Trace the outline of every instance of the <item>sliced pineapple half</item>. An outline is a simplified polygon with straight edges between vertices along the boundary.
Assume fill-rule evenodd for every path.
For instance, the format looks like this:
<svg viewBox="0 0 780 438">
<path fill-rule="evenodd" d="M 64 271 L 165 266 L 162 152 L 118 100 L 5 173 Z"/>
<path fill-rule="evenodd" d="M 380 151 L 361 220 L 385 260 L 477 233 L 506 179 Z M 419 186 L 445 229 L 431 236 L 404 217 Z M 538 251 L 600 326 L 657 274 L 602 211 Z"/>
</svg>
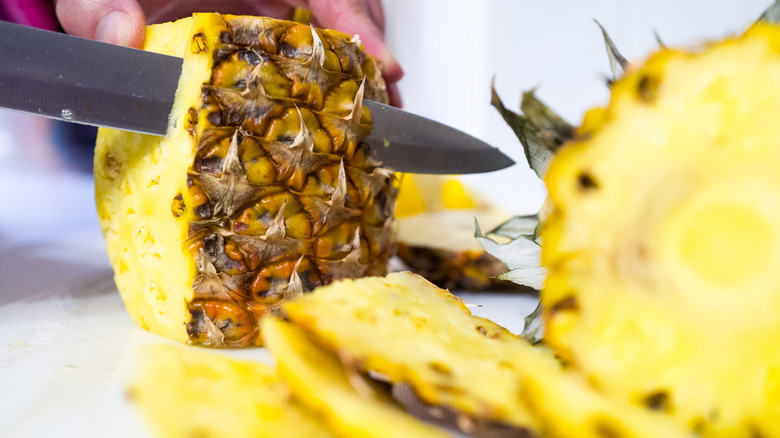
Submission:
<svg viewBox="0 0 780 438">
<path fill-rule="evenodd" d="M 174 22 L 148 27 L 144 49 L 185 58 L 167 138 L 103 129 L 99 131 L 95 156 L 96 206 L 118 289 L 136 325 L 178 341 L 214 346 L 242 346 L 260 342 L 257 322 L 284 300 L 339 278 L 383 274 L 391 254 L 391 229 L 396 190 L 393 173 L 369 159 L 363 140 L 371 128 L 371 114 L 362 104 L 363 97 L 386 103 L 387 93 L 377 62 L 364 53 L 358 39 L 337 32 L 269 18 L 207 14 L 199 14 Z"/>
<path fill-rule="evenodd" d="M 780 154 L 774 122 L 780 111 L 780 28 L 760 23 L 743 35 L 693 51 L 662 50 L 614 84 L 609 107 L 588 112 L 578 139 L 560 151 L 545 177 L 554 207 L 542 230 L 544 264 L 550 272 L 542 294 L 547 345 L 605 395 L 667 413 L 682 425 L 705 436 L 777 436 L 780 432 L 780 348 L 776 335 L 780 326 L 780 197 Z"/>
<path fill-rule="evenodd" d="M 262 325 L 263 338 L 266 346 L 274 356 L 280 373 L 294 395 L 322 418 L 338 435 L 346 437 L 421 437 L 446 437 L 450 435 L 406 413 L 390 397 L 386 388 L 375 387 L 371 381 L 360 376 L 357 370 L 350 370 L 341 363 L 335 353 L 323 349 L 300 328 L 276 318 L 267 318 Z"/>
<path fill-rule="evenodd" d="M 129 386 L 128 395 L 155 435 L 160 438 L 275 437 L 325 438 L 339 436 L 329 432 L 325 423 L 315 414 L 291 398 L 286 385 L 271 366 L 260 363 L 235 360 L 218 354 L 170 344 L 150 344 L 140 350 L 133 379 Z"/>
</svg>

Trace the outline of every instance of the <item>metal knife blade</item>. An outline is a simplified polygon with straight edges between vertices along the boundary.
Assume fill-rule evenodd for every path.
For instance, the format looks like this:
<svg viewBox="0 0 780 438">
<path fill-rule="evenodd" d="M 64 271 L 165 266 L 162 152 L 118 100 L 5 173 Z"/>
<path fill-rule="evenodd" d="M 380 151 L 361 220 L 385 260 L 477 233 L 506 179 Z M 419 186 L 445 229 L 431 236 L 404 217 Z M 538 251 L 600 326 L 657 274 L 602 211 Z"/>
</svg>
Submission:
<svg viewBox="0 0 780 438">
<path fill-rule="evenodd" d="M 125 47 L 121 47 L 5 22 L 0 22 L 0 106 L 62 120 L 157 135 L 165 135 L 174 98 L 181 72 L 182 59 Z"/>
<path fill-rule="evenodd" d="M 183 59 L 140 50 L 117 46 L 0 21 L 0 107 L 23 111 L 61 120 L 156 135 L 165 135 L 182 67 Z M 507 167 L 515 163 L 499 150 L 465 133 L 437 122 L 376 102 L 364 100 L 364 104 L 371 110 L 374 126 L 366 141 L 370 144 L 372 156 L 391 169 L 404 172 L 450 174 L 487 172 Z"/>
</svg>

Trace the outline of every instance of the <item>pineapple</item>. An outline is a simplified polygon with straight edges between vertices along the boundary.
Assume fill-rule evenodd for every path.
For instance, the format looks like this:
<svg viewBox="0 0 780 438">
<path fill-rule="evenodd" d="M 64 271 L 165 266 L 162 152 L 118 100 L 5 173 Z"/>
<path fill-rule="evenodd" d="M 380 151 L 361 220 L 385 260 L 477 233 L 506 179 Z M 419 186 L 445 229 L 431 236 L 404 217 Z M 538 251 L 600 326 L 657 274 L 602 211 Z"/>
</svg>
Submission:
<svg viewBox="0 0 780 438">
<path fill-rule="evenodd" d="M 458 298 L 435 286 L 416 274 L 401 272 L 384 277 L 340 281 L 283 306 L 288 318 L 297 328 L 275 320 L 267 320 L 264 335 L 272 337 L 267 341 L 294 393 L 302 392 L 324 407 L 327 388 L 308 368 L 294 365 L 302 361 L 320 362 L 326 371 L 333 367 L 325 354 L 305 339 L 312 337 L 320 347 L 336 353 L 344 365 L 400 387 L 409 387 L 424 405 L 440 415 L 448 411 L 457 415 L 457 423 L 465 432 L 478 436 L 492 436 L 498 432 L 513 436 L 581 436 L 681 437 L 686 435 L 681 427 L 659 413 L 647 411 L 627 403 L 607 398 L 592 388 L 578 375 L 563 368 L 549 350 L 535 347 L 489 320 L 474 316 Z M 290 352 L 303 340 L 309 346 L 305 349 L 297 347 L 299 358 Z M 397 436 L 414 436 L 400 432 Z"/>
<path fill-rule="evenodd" d="M 390 244 L 396 185 L 393 173 L 370 159 L 363 140 L 371 128 L 371 114 L 362 104 L 363 98 L 386 102 L 388 98 L 378 63 L 363 52 L 358 38 L 297 23 L 258 17 L 197 14 L 179 21 L 148 27 L 144 49 L 185 58 L 167 137 L 162 138 L 101 128 L 94 157 L 97 210 L 118 289 L 135 323 L 148 330 L 178 341 L 211 346 L 243 346 L 260 343 L 259 319 L 276 310 L 280 302 L 335 279 L 383 274 L 393 251 Z"/>
<path fill-rule="evenodd" d="M 589 111 L 573 142 L 560 150 L 545 177 L 554 209 L 542 227 L 542 262 L 550 270 L 541 297 L 544 306 L 545 344 L 601 393 L 613 399 L 667 414 L 687 430 L 709 437 L 780 436 L 780 345 L 776 335 L 780 328 L 780 271 L 775 267 L 780 256 L 780 178 L 777 171 L 780 156 L 774 120 L 780 111 L 780 28 L 759 22 L 743 35 L 690 52 L 664 49 L 614 83 L 609 107 Z"/>
<path fill-rule="evenodd" d="M 473 315 L 459 298 L 435 286 L 420 276 L 407 272 L 397 272 L 384 277 L 365 278 L 358 280 L 343 280 L 283 305 L 283 309 L 290 321 L 313 335 L 320 345 L 337 352 L 342 360 L 363 372 L 369 372 L 395 384 L 408 384 L 423 403 L 443 407 L 462 414 L 462 424 L 493 422 L 507 425 L 519 430 L 534 431 L 537 425 L 518 396 L 520 375 L 516 371 L 522 355 L 544 355 L 494 322 Z"/>
<path fill-rule="evenodd" d="M 253 436 L 258 437 L 275 437 L 280 436 L 322 438 L 338 436 L 328 431 L 327 426 L 313 413 L 290 397 L 288 389 L 273 367 L 260 363 L 238 361 L 210 352 L 197 351 L 177 345 L 151 344 L 140 351 L 135 374 L 128 390 L 129 397 L 156 436 L 163 438 L 209 438 Z"/>
<path fill-rule="evenodd" d="M 488 289 L 492 290 L 514 288 L 514 283 L 495 279 L 505 270 L 505 264 L 485 251 L 472 236 L 475 218 L 489 230 L 503 222 L 507 214 L 496 206 L 478 201 L 461 179 L 452 176 L 403 174 L 399 177 L 400 185 L 394 225 L 394 238 L 397 245 L 396 254 L 403 263 L 405 268 L 419 274 L 440 287 L 475 291 Z"/>
<path fill-rule="evenodd" d="M 346 437 L 435 437 L 442 438 L 450 435 L 407 414 L 394 403 L 385 388 L 381 388 L 341 363 L 336 354 L 323 349 L 319 346 L 299 328 L 276 318 L 266 318 L 262 325 L 264 341 L 276 360 L 280 373 L 294 395 L 322 418 L 338 435 Z"/>
</svg>

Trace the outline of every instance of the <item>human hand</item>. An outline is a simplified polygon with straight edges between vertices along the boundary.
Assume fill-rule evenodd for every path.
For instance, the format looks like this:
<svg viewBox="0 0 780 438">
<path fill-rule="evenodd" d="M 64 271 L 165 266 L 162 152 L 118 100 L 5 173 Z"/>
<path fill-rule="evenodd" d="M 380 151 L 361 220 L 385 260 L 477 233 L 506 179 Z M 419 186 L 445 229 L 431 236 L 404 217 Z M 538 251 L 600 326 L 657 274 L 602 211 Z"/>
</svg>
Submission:
<svg viewBox="0 0 780 438">
<path fill-rule="evenodd" d="M 174 20 L 188 15 L 195 10 L 237 14 L 248 14 L 282 18 L 290 18 L 295 7 L 307 7 L 311 9 L 316 25 L 359 36 L 367 51 L 381 61 L 391 100 L 395 105 L 400 106 L 400 97 L 395 83 L 404 75 L 397 61 L 384 44 L 385 31 L 384 16 L 381 0 L 300 0 L 96 0 L 57 0 L 56 5 L 56 15 L 63 29 L 73 35 L 126 46 L 140 47 L 143 41 L 146 24 Z"/>
</svg>

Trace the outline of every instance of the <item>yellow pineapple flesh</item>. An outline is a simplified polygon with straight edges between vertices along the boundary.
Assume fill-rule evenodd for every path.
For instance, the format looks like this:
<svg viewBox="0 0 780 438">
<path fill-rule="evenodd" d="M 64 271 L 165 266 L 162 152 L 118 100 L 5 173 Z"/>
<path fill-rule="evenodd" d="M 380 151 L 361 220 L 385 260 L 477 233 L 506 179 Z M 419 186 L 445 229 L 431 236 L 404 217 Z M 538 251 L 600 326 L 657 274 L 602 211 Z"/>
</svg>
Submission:
<svg viewBox="0 0 780 438">
<path fill-rule="evenodd" d="M 780 153 L 774 121 L 780 113 L 780 28 L 760 23 L 744 34 L 691 52 L 664 49 L 614 84 L 609 107 L 589 112 L 576 140 L 561 150 L 548 171 L 546 181 L 554 208 L 542 228 L 543 264 L 550 270 L 542 295 L 547 345 L 600 392 L 621 401 L 663 412 L 690 431 L 707 436 L 780 436 L 780 343 L 776 342 L 780 325 L 780 220 Z"/>
<path fill-rule="evenodd" d="M 664 416 L 604 396 L 577 375 L 564 368 L 548 349 L 535 347 L 489 320 L 474 316 L 459 299 L 415 274 L 401 271 L 385 277 L 340 281 L 285 305 L 284 309 L 290 322 L 297 327 L 296 336 L 309 339 L 338 357 L 344 365 L 399 386 L 409 387 L 420 401 L 433 410 L 440 409 L 454 413 L 459 427 L 476 436 L 490 436 L 494 433 L 507 433 L 511 436 L 604 436 L 657 437 L 687 436 L 682 428 Z M 281 374 L 296 383 L 290 385 L 323 403 L 325 390 L 312 383 L 318 380 L 311 372 L 290 367 Z M 282 369 L 286 361 L 296 363 L 292 354 L 279 355 L 280 351 L 289 350 L 296 341 L 291 336 L 284 345 L 279 329 L 293 330 L 289 324 L 283 324 L 268 333 L 278 339 L 267 341 Z M 326 362 L 321 351 L 315 357 L 299 349 L 299 354 L 313 362 Z"/>
<path fill-rule="evenodd" d="M 450 408 L 470 417 L 504 423 L 520 428 L 533 430 L 536 426 L 518 397 L 517 351 L 530 346 L 493 322 L 473 315 L 459 299 L 415 274 L 400 271 L 383 278 L 376 277 L 341 281 L 284 305 L 283 309 L 289 320 L 315 336 L 320 343 L 354 365 L 360 371 L 378 373 L 396 384 L 409 384 L 423 402 Z"/>
<path fill-rule="evenodd" d="M 144 49 L 184 58 L 183 68 L 167 136 L 162 138 L 101 128 L 94 157 L 97 209 L 118 288 L 134 321 L 141 327 L 179 341 L 214 346 L 241 346 L 259 343 L 258 322 L 265 315 L 274 312 L 280 302 L 339 278 L 383 274 L 391 254 L 391 229 L 396 188 L 393 174 L 370 159 L 364 139 L 371 127 L 371 113 L 361 104 L 364 98 L 387 102 L 387 93 L 377 62 L 364 53 L 358 39 L 337 32 L 269 18 L 207 14 L 197 14 L 179 21 L 148 27 Z"/>
<path fill-rule="evenodd" d="M 446 437 L 450 435 L 405 413 L 389 396 L 384 388 L 375 388 L 369 380 L 359 375 L 357 370 L 351 369 L 340 362 L 335 352 L 324 350 L 301 329 L 277 318 L 268 318 L 263 321 L 262 328 L 264 342 L 275 358 L 279 371 L 294 396 L 313 411 L 341 436 L 350 437 Z"/>
<path fill-rule="evenodd" d="M 240 361 L 210 352 L 198 351 L 175 345 L 154 344 L 144 347 L 138 356 L 135 374 L 128 390 L 129 397 L 156 436 L 160 438 L 212 438 L 248 436 L 259 437 L 273 437 L 282 436 L 306 438 L 324 438 L 338 436 L 328 431 L 328 427 L 312 412 L 291 398 L 286 385 L 280 378 L 273 367 L 261 363 Z"/>
</svg>

